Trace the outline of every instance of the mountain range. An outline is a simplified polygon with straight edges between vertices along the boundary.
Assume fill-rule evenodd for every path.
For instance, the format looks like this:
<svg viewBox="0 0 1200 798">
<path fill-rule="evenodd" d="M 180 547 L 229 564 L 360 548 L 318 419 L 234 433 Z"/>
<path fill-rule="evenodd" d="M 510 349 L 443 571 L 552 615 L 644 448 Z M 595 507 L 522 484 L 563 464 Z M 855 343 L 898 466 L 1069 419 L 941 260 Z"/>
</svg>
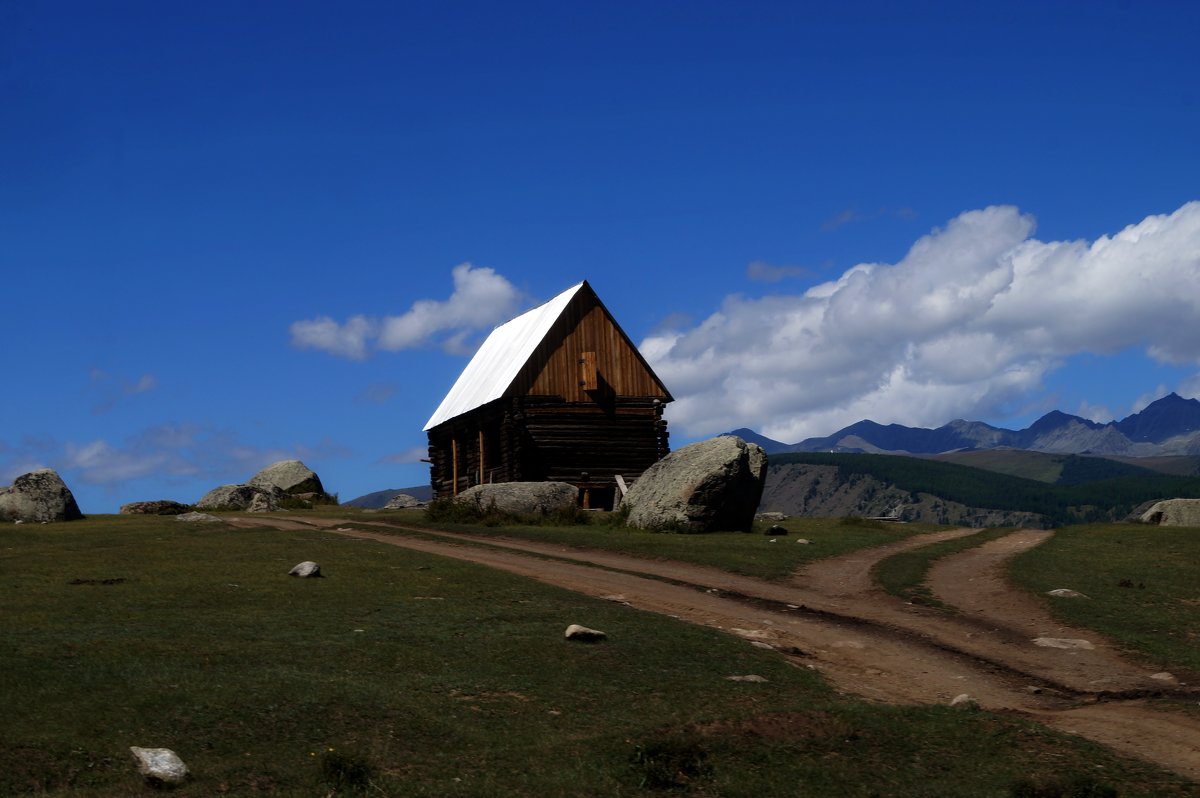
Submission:
<svg viewBox="0 0 1200 798">
<path fill-rule="evenodd" d="M 870 453 L 927 455 L 966 450 L 1017 449 L 1059 454 L 1087 454 L 1100 456 L 1149 457 L 1176 455 L 1200 455 L 1200 401 L 1170 393 L 1124 419 L 1103 424 L 1055 410 L 1046 414 L 1023 430 L 1011 430 L 976 421 L 955 420 L 935 429 L 909 427 L 897 424 L 882 425 L 870 420 L 859 421 L 828 436 L 809 438 L 793 444 L 777 441 L 745 428 L 727 433 L 762 446 L 768 454 L 796 452 Z"/>
</svg>

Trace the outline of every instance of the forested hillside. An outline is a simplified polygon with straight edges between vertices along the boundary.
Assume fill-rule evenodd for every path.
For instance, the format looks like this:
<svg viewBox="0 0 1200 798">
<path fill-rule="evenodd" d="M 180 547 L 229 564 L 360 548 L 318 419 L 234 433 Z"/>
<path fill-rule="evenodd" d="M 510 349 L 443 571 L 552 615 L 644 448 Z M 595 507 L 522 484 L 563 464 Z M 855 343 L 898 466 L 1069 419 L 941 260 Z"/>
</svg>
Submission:
<svg viewBox="0 0 1200 798">
<path fill-rule="evenodd" d="M 834 467 L 837 475 L 835 484 L 822 487 L 829 492 L 867 477 L 878 482 L 872 488 L 872 497 L 888 490 L 888 502 L 907 493 L 904 503 L 929 505 L 929 497 L 977 511 L 989 510 L 1001 513 L 1031 513 L 1041 517 L 1047 526 L 1079 522 L 1123 519 L 1144 502 L 1166 498 L 1200 498 L 1200 478 L 1160 474 L 1118 463 L 1090 462 L 1097 458 L 1068 458 L 1055 484 L 935 460 L 889 455 L 818 453 L 791 453 L 772 455 L 767 487 L 776 505 L 787 502 L 779 490 L 771 491 L 772 481 L 781 482 L 788 466 L 804 465 Z M 793 496 L 793 506 L 812 505 L 815 482 L 809 482 L 803 487 L 808 496 Z"/>
</svg>

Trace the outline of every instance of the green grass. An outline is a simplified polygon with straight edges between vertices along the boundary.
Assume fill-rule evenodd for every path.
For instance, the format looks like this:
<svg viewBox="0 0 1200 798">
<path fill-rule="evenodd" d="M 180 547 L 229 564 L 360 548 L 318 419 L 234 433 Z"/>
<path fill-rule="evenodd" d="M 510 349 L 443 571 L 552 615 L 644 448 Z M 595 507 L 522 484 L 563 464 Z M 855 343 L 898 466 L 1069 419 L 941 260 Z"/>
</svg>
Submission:
<svg viewBox="0 0 1200 798">
<path fill-rule="evenodd" d="M 816 518 L 790 518 L 778 524 L 789 531 L 786 536 L 770 536 L 763 534 L 771 524 L 756 522 L 754 533 L 673 534 L 642 531 L 620 526 L 607 514 L 595 514 L 593 523 L 577 526 L 532 525 L 494 526 L 427 521 L 420 511 L 409 511 L 383 512 L 362 516 L 371 520 L 470 533 L 479 536 L 504 537 L 624 553 L 654 559 L 668 559 L 718 568 L 753 577 L 774 580 L 785 579 L 798 568 L 811 561 L 881 544 L 939 527 L 926 524 L 888 524 L 858 519 Z M 798 538 L 810 539 L 811 545 L 796 544 Z"/>
<path fill-rule="evenodd" d="M 1070 623 L 1100 631 L 1167 670 L 1175 664 L 1200 672 L 1200 592 L 1197 573 L 1200 562 L 1200 529 L 1144 526 L 1133 524 L 1103 524 L 1065 527 L 1057 531 L 1052 539 L 1012 560 L 1008 573 L 1013 582 L 1040 596 L 1057 616 Z M 1043 596 L 1049 589 L 1068 588 L 1087 594 L 1088 599 L 1058 600 Z"/>
<path fill-rule="evenodd" d="M 831 692 L 815 673 L 726 635 L 468 564 L 317 531 L 243 530 L 157 518 L 96 516 L 73 524 L 0 528 L 0 702 L 0 795 L 98 796 L 144 794 L 127 746 L 171 747 L 195 774 L 177 796 L 252 795 L 311 796 L 363 794 L 393 796 L 620 796 L 669 795 L 1006 796 L 1018 779 L 1097 778 L 1129 796 L 1189 795 L 1190 787 L 1172 776 L 1038 726 L 987 713 L 877 706 Z M 597 646 L 566 643 L 561 630 L 572 621 L 603 629 L 610 640 Z M 288 578 L 290 566 L 307 558 L 319 562 L 327 579 Z M 767 677 L 767 684 L 730 683 L 725 676 L 751 673 Z"/>
<path fill-rule="evenodd" d="M 934 562 L 944 557 L 966 550 L 1011 533 L 1012 528 L 996 528 L 979 532 L 960 538 L 948 540 L 900 553 L 879 562 L 872 571 L 873 578 L 889 593 L 905 600 L 949 610 L 949 606 L 938 600 L 924 583 L 929 569 Z"/>
</svg>

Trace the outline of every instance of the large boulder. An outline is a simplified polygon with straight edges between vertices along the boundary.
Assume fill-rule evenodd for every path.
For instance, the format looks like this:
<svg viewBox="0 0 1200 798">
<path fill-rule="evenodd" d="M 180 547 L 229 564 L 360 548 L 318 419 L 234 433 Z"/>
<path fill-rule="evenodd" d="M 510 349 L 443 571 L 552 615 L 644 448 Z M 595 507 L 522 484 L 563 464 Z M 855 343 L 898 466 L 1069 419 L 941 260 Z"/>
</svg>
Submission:
<svg viewBox="0 0 1200 798">
<path fill-rule="evenodd" d="M 153 500 L 128 503 L 123 505 L 119 509 L 120 514 L 175 515 L 190 512 L 191 506 L 170 500 Z"/>
<path fill-rule="evenodd" d="M 725 435 L 683 447 L 654 464 L 632 485 L 622 502 L 628 509 L 627 523 L 634 528 L 694 532 L 750 529 L 762 494 L 767 467 L 767 457 L 762 448 L 736 437 Z"/>
<path fill-rule="evenodd" d="M 268 466 L 257 473 L 249 480 L 248 484 L 266 488 L 274 487 L 289 495 L 306 493 L 325 494 L 324 488 L 318 475 L 298 460 L 283 460 Z"/>
<path fill-rule="evenodd" d="M 1170 499 L 1155 503 L 1145 512 L 1141 516 L 1140 520 L 1144 523 L 1167 526 L 1195 526 L 1200 527 L 1200 499 Z"/>
<path fill-rule="evenodd" d="M 11 487 L 0 489 L 0 520 L 28 522 L 50 522 L 75 520 L 83 517 L 74 497 L 58 474 L 53 469 L 43 468 L 18 476 Z"/>
<path fill-rule="evenodd" d="M 423 506 L 425 503 L 414 497 L 405 493 L 400 493 L 392 497 L 385 503 L 381 509 L 388 510 L 417 508 Z"/>
<path fill-rule="evenodd" d="M 561 482 L 509 482 L 477 485 L 461 492 L 453 501 L 471 506 L 481 512 L 487 512 L 494 504 L 495 510 L 516 515 L 544 515 L 576 509 L 578 499 L 578 490 L 575 486 Z"/>
<path fill-rule="evenodd" d="M 284 494 L 278 487 L 243 484 L 231 484 L 219 486 L 211 490 L 202 497 L 194 506 L 199 509 L 208 509 L 247 510 L 255 501 L 256 497 L 265 495 L 276 502 Z"/>
<path fill-rule="evenodd" d="M 257 493 L 251 500 L 249 504 L 246 508 L 247 512 L 252 513 L 273 512 L 279 509 L 279 504 L 275 495 L 268 493 Z"/>
</svg>

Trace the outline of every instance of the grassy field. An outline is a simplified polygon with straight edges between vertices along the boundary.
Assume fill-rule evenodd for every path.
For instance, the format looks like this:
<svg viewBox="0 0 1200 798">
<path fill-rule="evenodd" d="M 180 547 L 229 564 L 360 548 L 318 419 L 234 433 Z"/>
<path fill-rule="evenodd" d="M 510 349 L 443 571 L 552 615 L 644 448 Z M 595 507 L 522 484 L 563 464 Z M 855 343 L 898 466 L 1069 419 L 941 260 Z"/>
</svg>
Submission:
<svg viewBox="0 0 1200 798">
<path fill-rule="evenodd" d="M 754 533 L 711 533 L 698 535 L 646 532 L 615 525 L 606 514 L 595 514 L 593 522 L 580 526 L 482 526 L 428 521 L 421 510 L 374 512 L 360 516 L 343 516 L 418 526 L 430 526 L 451 531 L 464 531 L 479 535 L 517 538 L 548 543 L 621 552 L 644 557 L 668 559 L 715 567 L 758 578 L 777 580 L 786 578 L 799 567 L 810 561 L 884 543 L 937 528 L 927 524 L 887 524 L 860 519 L 816 518 L 790 518 L 779 523 L 789 534 L 773 536 L 763 534 L 770 525 L 756 522 Z M 796 544 L 798 538 L 809 540 L 809 545 Z"/>
<path fill-rule="evenodd" d="M 1059 529 L 1051 540 L 1013 560 L 1008 573 L 1015 583 L 1042 597 L 1048 590 L 1066 587 L 1087 594 L 1088 600 L 1044 599 L 1056 615 L 1071 623 L 1100 631 L 1167 670 L 1179 664 L 1200 673 L 1200 529 L 1144 526 L 1131 524 L 1077 525 Z"/>
<path fill-rule="evenodd" d="M 242 530 L 156 518 L 99 516 L 70 524 L 0 528 L 0 702 L 0 795 L 106 796 L 145 793 L 127 746 L 171 747 L 195 774 L 178 796 L 249 795 L 629 796 L 659 795 L 1007 796 L 1020 780 L 1110 783 L 1126 796 L 1188 795 L 1190 788 L 1171 776 L 1029 724 L 984 713 L 871 705 L 837 696 L 815 674 L 729 636 L 466 564 L 325 533 Z M 572 621 L 606 630 L 610 640 L 597 646 L 566 643 L 561 632 Z M 294 563 L 318 561 L 328 578 L 301 580 L 286 576 Z M 727 675 L 760 674 L 767 684 L 732 682 Z"/>
</svg>

